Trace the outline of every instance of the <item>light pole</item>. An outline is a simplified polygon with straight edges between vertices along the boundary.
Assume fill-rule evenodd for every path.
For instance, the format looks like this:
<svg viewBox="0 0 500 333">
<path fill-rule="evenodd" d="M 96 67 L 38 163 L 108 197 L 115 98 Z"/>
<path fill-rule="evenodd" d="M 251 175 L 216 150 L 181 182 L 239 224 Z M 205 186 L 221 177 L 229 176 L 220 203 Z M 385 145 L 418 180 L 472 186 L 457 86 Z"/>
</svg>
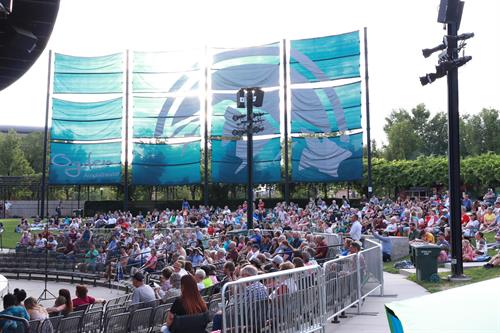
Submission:
<svg viewBox="0 0 500 333">
<path fill-rule="evenodd" d="M 253 106 L 259 107 L 262 106 L 264 92 L 259 88 L 256 87 L 252 88 L 241 88 L 237 94 L 237 108 L 244 108 L 246 105 L 246 120 L 244 116 L 233 116 L 233 120 L 237 121 L 240 120 L 239 125 L 244 129 L 238 130 L 233 130 L 233 135 L 238 136 L 246 134 L 247 138 L 247 230 L 253 229 L 253 134 L 260 132 L 264 129 L 261 125 L 254 126 L 254 121 L 259 124 L 264 121 L 261 117 L 264 113 L 253 113 Z M 256 120 L 254 120 L 254 116 L 258 116 Z"/>
<path fill-rule="evenodd" d="M 103 198 L 103 189 L 104 188 L 100 187 L 100 199 L 102 202 Z"/>
<path fill-rule="evenodd" d="M 448 95 L 448 158 L 449 190 L 451 245 L 451 273 L 450 280 L 461 281 L 469 279 L 463 273 L 462 240 L 461 214 L 460 171 L 459 121 L 458 69 L 472 59 L 471 55 L 459 57 L 459 53 L 466 45 L 465 40 L 474 37 L 473 33 L 458 34 L 464 2 L 457 0 L 442 0 L 439 9 L 438 22 L 447 24 L 447 35 L 445 35 L 441 44 L 433 48 L 421 50 L 425 59 L 435 52 L 441 51 L 435 73 L 430 73 L 420 78 L 422 85 L 430 84 L 437 79 L 447 75 Z"/>
</svg>

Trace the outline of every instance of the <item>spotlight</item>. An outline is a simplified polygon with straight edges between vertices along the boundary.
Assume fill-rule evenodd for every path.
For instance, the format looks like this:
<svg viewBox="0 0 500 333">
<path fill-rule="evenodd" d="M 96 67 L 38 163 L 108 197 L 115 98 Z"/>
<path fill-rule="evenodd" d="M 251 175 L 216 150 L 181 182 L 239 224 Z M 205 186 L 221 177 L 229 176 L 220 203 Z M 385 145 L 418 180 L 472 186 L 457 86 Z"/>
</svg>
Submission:
<svg viewBox="0 0 500 333">
<path fill-rule="evenodd" d="M 233 115 L 232 117 L 233 121 L 238 121 L 246 117 L 246 115 Z"/>
<path fill-rule="evenodd" d="M 437 79 L 445 76 L 448 73 L 445 71 L 441 71 L 443 72 L 429 73 L 424 76 L 420 77 L 420 81 L 422 85 L 423 86 L 424 86 L 433 82 Z"/>
<path fill-rule="evenodd" d="M 435 52 L 446 49 L 446 47 L 445 43 L 444 43 L 432 48 L 427 48 L 422 50 L 422 53 L 425 58 L 427 58 L 432 54 Z"/>
</svg>

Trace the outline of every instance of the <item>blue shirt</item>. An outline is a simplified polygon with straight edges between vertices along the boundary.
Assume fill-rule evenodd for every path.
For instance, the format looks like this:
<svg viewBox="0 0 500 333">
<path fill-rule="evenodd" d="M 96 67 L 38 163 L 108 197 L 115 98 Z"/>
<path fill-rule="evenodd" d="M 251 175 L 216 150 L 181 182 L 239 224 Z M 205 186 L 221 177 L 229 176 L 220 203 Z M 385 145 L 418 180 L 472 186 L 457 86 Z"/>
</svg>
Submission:
<svg viewBox="0 0 500 333">
<path fill-rule="evenodd" d="M 2 311 L 1 310 L 0 314 L 13 316 L 23 318 L 27 320 L 31 319 L 30 318 L 29 315 L 26 310 L 23 306 L 12 306 Z M 0 329 L 2 330 L 6 327 L 13 328 L 17 327 L 17 323 L 14 321 L 9 320 L 5 321 L 1 321 L 0 324 Z"/>
<path fill-rule="evenodd" d="M 390 255 L 392 252 L 392 243 L 390 239 L 390 237 L 380 236 L 378 233 L 374 232 L 373 235 L 376 239 L 380 240 L 382 247 L 382 252 Z"/>
</svg>

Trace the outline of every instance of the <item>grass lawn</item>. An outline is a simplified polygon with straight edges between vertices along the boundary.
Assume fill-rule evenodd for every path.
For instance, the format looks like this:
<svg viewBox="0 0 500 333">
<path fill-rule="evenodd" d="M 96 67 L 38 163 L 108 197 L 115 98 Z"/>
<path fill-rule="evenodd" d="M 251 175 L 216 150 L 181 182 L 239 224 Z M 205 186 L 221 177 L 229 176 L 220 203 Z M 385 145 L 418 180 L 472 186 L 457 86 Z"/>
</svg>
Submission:
<svg viewBox="0 0 500 333">
<path fill-rule="evenodd" d="M 19 233 L 15 233 L 15 229 L 18 224 L 20 224 L 20 219 L 0 219 L 0 222 L 3 223 L 4 227 L 4 231 L 2 235 L 3 248 L 9 248 L 13 249 L 16 245 L 19 240 L 21 235 Z"/>
<path fill-rule="evenodd" d="M 452 288 L 459 287 L 464 285 L 494 278 L 500 277 L 500 267 L 496 267 L 491 269 L 485 269 L 481 267 L 463 270 L 465 275 L 471 278 L 471 280 L 464 283 L 450 282 L 447 279 L 449 272 L 440 273 L 441 281 L 438 283 L 416 281 L 416 274 L 412 274 L 407 278 L 410 280 L 417 283 L 425 288 L 432 293 Z M 399 270 L 394 268 L 394 262 L 389 263 L 384 263 L 384 271 L 395 274 L 399 274 Z M 495 242 L 495 233 L 486 233 L 485 237 L 488 243 L 492 243 Z M 489 255 L 492 256 L 496 254 L 497 250 L 489 250 Z M 406 257 L 399 260 L 406 260 L 410 257 Z"/>
</svg>

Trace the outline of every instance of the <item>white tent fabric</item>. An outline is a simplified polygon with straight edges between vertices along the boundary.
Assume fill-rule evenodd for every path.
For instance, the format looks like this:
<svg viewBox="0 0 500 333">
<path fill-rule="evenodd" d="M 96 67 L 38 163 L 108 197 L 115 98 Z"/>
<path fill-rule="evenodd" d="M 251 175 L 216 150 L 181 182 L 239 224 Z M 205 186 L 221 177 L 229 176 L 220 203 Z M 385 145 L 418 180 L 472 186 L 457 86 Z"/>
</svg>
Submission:
<svg viewBox="0 0 500 333">
<path fill-rule="evenodd" d="M 496 278 L 420 297 L 386 304 L 386 308 L 392 311 L 400 322 L 405 333 L 500 333 L 500 278 Z"/>
</svg>

